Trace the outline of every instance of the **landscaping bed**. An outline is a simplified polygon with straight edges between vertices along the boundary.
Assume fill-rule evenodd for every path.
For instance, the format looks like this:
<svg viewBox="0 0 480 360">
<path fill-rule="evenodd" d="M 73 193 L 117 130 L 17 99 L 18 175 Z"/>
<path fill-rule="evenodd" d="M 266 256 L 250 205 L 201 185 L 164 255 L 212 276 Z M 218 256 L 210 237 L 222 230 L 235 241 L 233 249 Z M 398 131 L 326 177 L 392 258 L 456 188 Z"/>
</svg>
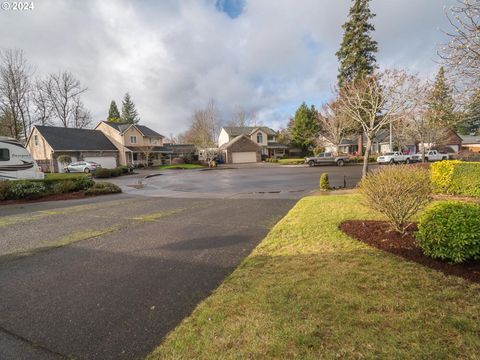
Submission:
<svg viewBox="0 0 480 360">
<path fill-rule="evenodd" d="M 411 225 L 403 235 L 391 230 L 388 223 L 381 221 L 350 220 L 340 224 L 340 229 L 348 235 L 369 245 L 384 251 L 394 254 L 436 270 L 440 271 L 447 275 L 455 275 L 474 282 L 480 283 L 480 261 L 474 261 L 458 264 L 451 264 L 447 262 L 436 260 L 424 255 L 422 251 L 416 244 L 414 234 L 417 229 L 415 224 Z"/>
</svg>

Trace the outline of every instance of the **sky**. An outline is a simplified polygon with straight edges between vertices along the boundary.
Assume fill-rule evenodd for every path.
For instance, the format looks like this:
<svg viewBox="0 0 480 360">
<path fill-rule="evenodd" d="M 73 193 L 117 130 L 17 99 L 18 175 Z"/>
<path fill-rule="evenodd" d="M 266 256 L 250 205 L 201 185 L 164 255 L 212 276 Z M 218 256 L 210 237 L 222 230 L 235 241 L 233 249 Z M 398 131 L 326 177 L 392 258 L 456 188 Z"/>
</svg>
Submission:
<svg viewBox="0 0 480 360">
<path fill-rule="evenodd" d="M 337 51 L 343 34 L 342 25 L 347 19 L 351 0 L 148 0 L 142 1 L 112 0 L 86 1 L 62 0 L 34 0 L 34 9 L 27 11 L 0 10 L 0 49 L 20 48 L 35 67 L 37 76 L 65 70 L 72 72 L 88 90 L 82 97 L 95 122 L 105 120 L 111 99 L 120 106 L 123 95 L 129 92 L 139 111 L 142 123 L 165 135 L 177 134 L 187 129 L 194 110 L 203 107 L 213 98 L 225 122 L 239 106 L 256 113 L 257 121 L 277 129 L 284 126 L 303 100 L 318 107 L 332 97 L 338 70 Z M 444 11 L 456 0 L 371 0 L 371 9 L 378 16 L 373 20 L 376 30 L 372 35 L 379 45 L 378 67 L 403 69 L 424 77 L 433 77 L 438 70 L 437 46 L 446 40 L 442 30 L 449 29 Z"/>
</svg>

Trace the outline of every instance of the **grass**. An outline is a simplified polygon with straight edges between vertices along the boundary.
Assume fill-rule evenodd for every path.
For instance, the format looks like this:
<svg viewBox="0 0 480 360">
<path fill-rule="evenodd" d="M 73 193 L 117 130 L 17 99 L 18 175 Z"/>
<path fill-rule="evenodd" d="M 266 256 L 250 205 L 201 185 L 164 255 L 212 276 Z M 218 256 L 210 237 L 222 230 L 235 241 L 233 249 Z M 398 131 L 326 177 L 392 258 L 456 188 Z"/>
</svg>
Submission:
<svg viewBox="0 0 480 360">
<path fill-rule="evenodd" d="M 291 159 L 279 159 L 278 162 L 279 164 L 284 165 L 298 165 L 306 163 L 304 158 L 293 158 Z"/>
<path fill-rule="evenodd" d="M 50 180 L 62 180 L 79 178 L 83 177 L 90 176 L 90 175 L 83 173 L 46 173 L 45 175 L 45 179 Z"/>
<path fill-rule="evenodd" d="M 204 166 L 196 164 L 180 164 L 176 165 L 163 165 L 156 168 L 158 169 L 197 169 L 204 168 Z"/>
<path fill-rule="evenodd" d="M 377 217 L 359 204 L 359 194 L 329 195 L 304 198 L 277 224 L 263 241 L 241 265 L 167 337 L 147 359 L 243 359 L 272 358 L 329 359 L 336 358 L 359 359 L 477 359 L 480 346 L 480 286 L 459 278 L 443 274 L 373 248 L 350 238 L 338 230 L 338 225 L 346 219 L 373 219 Z"/>
</svg>

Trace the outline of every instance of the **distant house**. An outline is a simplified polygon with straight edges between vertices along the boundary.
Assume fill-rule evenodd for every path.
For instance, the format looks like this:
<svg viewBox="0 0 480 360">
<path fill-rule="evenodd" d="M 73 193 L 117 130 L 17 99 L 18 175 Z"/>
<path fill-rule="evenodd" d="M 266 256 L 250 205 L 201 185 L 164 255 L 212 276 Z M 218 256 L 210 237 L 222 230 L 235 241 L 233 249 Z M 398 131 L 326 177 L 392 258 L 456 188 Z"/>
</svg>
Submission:
<svg viewBox="0 0 480 360">
<path fill-rule="evenodd" d="M 254 142 L 251 138 L 246 135 L 238 135 L 228 142 L 224 143 L 220 146 L 220 153 L 223 157 L 224 161 L 228 164 L 248 163 L 261 162 L 261 154 L 262 150 L 261 146 Z"/>
<path fill-rule="evenodd" d="M 467 150 L 472 152 L 476 152 L 480 153 L 480 135 L 461 135 L 462 141 L 462 148 L 463 150 Z"/>
<path fill-rule="evenodd" d="M 134 165 L 134 166 L 148 162 L 154 165 L 161 164 L 164 157 L 168 157 L 172 151 L 163 146 L 163 142 L 164 136 L 146 126 L 136 124 L 120 123 L 101 121 L 94 129 L 101 132 L 116 146 L 119 151 L 119 163 L 122 165 Z"/>
<path fill-rule="evenodd" d="M 79 129 L 59 127 L 43 126 L 34 126 L 34 127 L 25 145 L 43 171 L 58 172 L 63 171 L 63 165 L 57 161 L 60 155 L 69 155 L 74 162 L 82 160 L 87 161 L 93 161 L 102 165 L 102 167 L 112 168 L 118 166 L 119 152 L 117 148 L 102 132 L 89 129 Z"/>
<path fill-rule="evenodd" d="M 276 158 L 285 156 L 288 150 L 288 146 L 277 143 L 277 132 L 270 128 L 263 126 L 258 127 L 223 127 L 219 135 L 218 146 L 225 151 L 228 147 L 230 150 L 231 158 L 232 162 L 248 162 L 261 161 L 262 157 Z M 248 139 L 259 147 L 260 155 L 260 159 L 257 159 L 253 146 L 248 145 L 249 151 L 244 151 L 238 148 L 238 141 L 245 146 L 249 143 L 243 139 Z M 232 154 L 241 152 L 248 152 L 251 154 L 236 155 Z M 234 144 L 236 144 L 234 149 L 230 147 Z M 231 142 L 237 138 L 237 141 Z"/>
</svg>

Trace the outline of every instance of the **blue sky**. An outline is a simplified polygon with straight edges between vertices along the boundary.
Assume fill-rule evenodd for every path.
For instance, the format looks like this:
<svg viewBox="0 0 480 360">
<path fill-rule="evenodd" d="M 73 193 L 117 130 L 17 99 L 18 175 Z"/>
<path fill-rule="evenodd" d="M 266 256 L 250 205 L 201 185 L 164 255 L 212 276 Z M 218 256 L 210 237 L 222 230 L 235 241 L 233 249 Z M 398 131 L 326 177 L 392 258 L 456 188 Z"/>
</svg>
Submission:
<svg viewBox="0 0 480 360">
<path fill-rule="evenodd" d="M 351 0 L 164 0 L 160 1 L 104 0 L 69 1 L 65 0 L 44 0 L 35 2 L 35 10 L 28 13 L 0 12 L 0 48 L 21 48 L 36 70 L 36 75 L 40 77 L 50 72 L 69 69 L 88 89 L 83 99 L 97 121 L 105 119 L 111 99 L 119 102 L 127 90 L 137 105 L 143 123 L 166 135 L 183 131 L 187 128 L 193 111 L 214 98 L 226 121 L 238 105 L 256 113 L 258 121 L 276 128 L 284 126 L 302 101 L 319 106 L 331 97 L 335 85 L 338 65 L 335 55 L 342 36 L 341 26 L 346 20 Z M 441 30 L 448 28 L 444 10 L 456 0 L 371 0 L 371 7 L 376 14 L 374 38 L 379 42 L 378 65 L 382 68 L 401 68 L 425 77 L 432 77 L 438 69 L 436 51 L 438 44 L 446 40 Z"/>
</svg>

